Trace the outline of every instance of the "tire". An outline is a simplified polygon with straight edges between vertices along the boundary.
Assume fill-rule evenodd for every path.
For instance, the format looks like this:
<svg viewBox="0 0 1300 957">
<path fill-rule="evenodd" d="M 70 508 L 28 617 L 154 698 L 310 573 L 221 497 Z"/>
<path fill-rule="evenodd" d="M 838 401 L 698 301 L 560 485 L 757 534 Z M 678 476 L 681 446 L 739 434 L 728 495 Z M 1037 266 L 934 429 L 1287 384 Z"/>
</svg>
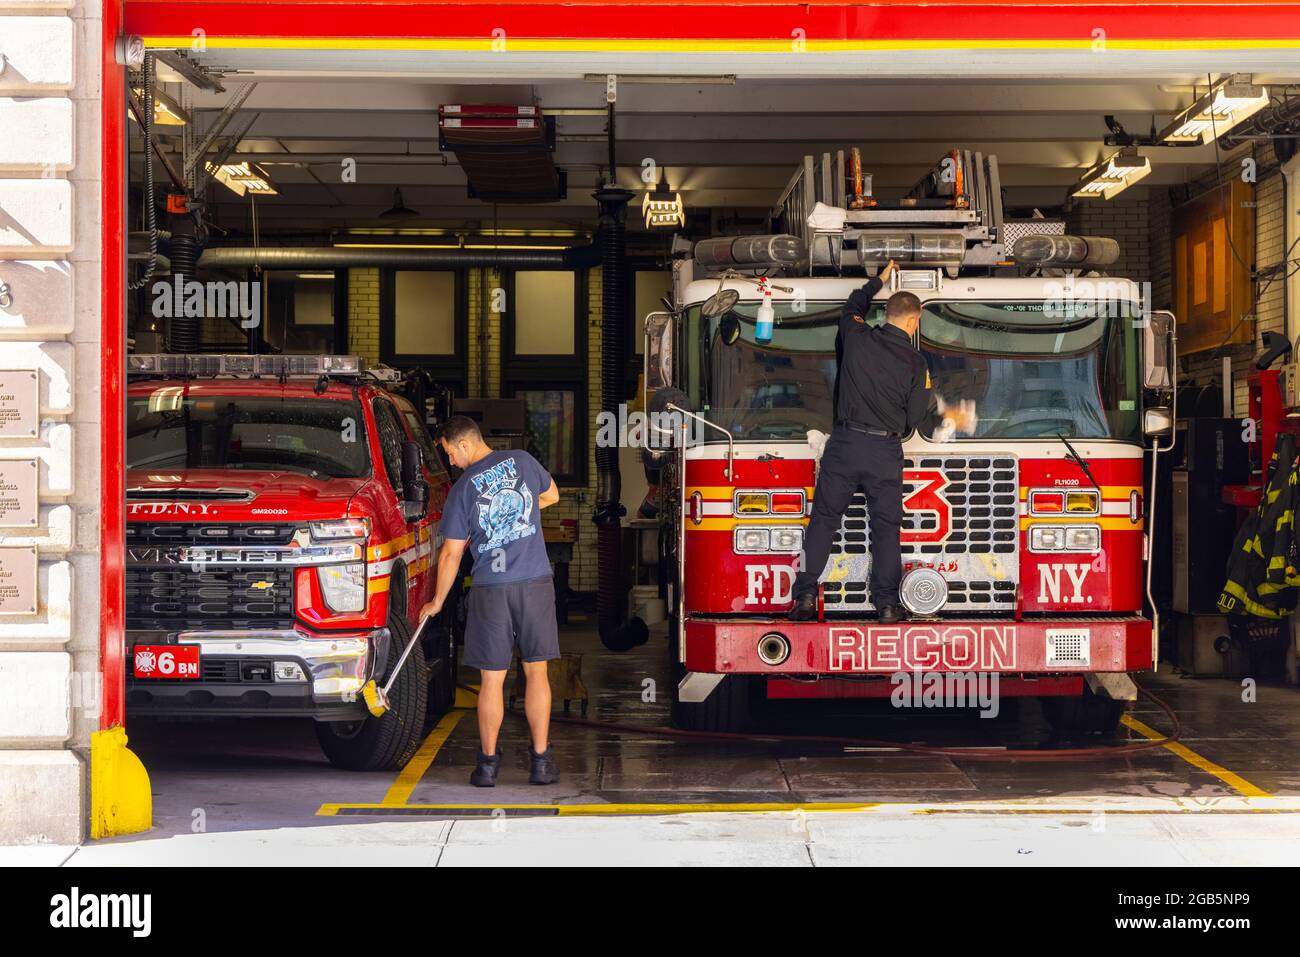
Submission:
<svg viewBox="0 0 1300 957">
<path fill-rule="evenodd" d="M 391 708 L 379 718 L 369 715 L 356 722 L 317 722 L 316 730 L 319 743 L 328 760 L 335 766 L 357 771 L 399 770 L 412 758 L 422 741 L 425 715 L 428 704 L 429 677 L 422 647 L 413 648 L 389 693 Z M 387 661 L 377 682 L 381 687 L 396 664 L 411 635 L 410 629 L 404 618 L 390 612 L 388 626 L 390 633 Z"/>
<path fill-rule="evenodd" d="M 753 710 L 752 705 L 756 686 L 754 680 L 744 675 L 725 676 L 705 701 L 697 703 L 680 702 L 677 696 L 679 683 L 686 673 L 684 665 L 678 660 L 676 619 L 672 616 L 669 623 L 668 648 L 669 670 L 672 686 L 671 722 L 673 726 L 685 730 L 734 733 L 746 731 L 752 722 Z"/>
<path fill-rule="evenodd" d="M 1082 695 L 1073 697 L 1049 697 L 1039 698 L 1044 715 L 1054 732 L 1065 736 L 1096 735 L 1108 740 L 1116 737 L 1127 702 L 1115 700 L 1095 694 L 1086 685 Z"/>
</svg>

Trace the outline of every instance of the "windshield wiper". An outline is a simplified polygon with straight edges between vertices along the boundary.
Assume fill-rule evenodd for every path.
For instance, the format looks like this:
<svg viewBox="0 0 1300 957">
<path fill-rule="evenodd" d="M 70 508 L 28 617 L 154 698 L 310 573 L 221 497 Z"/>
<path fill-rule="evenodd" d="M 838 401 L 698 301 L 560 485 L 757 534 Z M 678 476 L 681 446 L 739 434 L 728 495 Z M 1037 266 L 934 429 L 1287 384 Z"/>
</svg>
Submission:
<svg viewBox="0 0 1300 957">
<path fill-rule="evenodd" d="M 1067 448 L 1068 453 L 1065 457 L 1066 460 L 1074 463 L 1079 466 L 1091 484 L 1100 492 L 1100 487 L 1094 477 L 1087 462 L 1079 454 L 1068 440 L 1063 432 L 1058 432 L 1057 436 Z"/>
</svg>

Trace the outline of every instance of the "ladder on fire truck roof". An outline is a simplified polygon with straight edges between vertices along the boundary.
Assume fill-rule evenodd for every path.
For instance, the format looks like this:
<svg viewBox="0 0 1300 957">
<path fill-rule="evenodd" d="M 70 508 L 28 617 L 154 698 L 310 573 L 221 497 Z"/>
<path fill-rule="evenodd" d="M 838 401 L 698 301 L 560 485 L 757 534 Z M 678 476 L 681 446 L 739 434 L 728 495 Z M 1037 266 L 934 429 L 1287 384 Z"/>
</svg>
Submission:
<svg viewBox="0 0 1300 957">
<path fill-rule="evenodd" d="M 962 267 L 993 267 L 1006 264 L 1016 239 L 1026 235 L 1064 235 L 1066 225 L 1058 220 L 1037 219 L 1005 221 L 997 156 L 958 148 L 950 151 L 899 200 L 883 200 L 872 195 L 871 174 L 862 172 L 857 148 L 822 154 L 819 161 L 808 155 L 792 176 L 769 214 L 772 231 L 801 237 L 809 251 L 810 267 L 843 268 L 845 250 L 856 249 L 858 263 L 872 271 L 891 258 L 920 265 L 943 266 L 953 275 Z M 809 218 L 819 204 L 843 212 L 843 227 L 810 225 Z"/>
</svg>

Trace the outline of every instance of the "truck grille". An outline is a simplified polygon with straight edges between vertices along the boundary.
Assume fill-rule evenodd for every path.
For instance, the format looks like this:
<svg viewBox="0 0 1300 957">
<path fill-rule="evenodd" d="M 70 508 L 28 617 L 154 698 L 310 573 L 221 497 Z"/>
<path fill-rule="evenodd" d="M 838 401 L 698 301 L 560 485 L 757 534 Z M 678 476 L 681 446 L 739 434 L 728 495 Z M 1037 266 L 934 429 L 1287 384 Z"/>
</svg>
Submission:
<svg viewBox="0 0 1300 957">
<path fill-rule="evenodd" d="M 227 629 L 276 628 L 288 627 L 293 622 L 293 568 L 269 566 L 248 568 L 207 566 L 198 571 L 186 566 L 155 567 L 127 565 L 125 579 L 126 619 L 127 628 L 176 631 L 209 628 Z"/>
<path fill-rule="evenodd" d="M 189 545 L 209 547 L 220 544 L 245 545 L 284 545 L 289 543 L 297 530 L 298 525 L 279 523 L 254 523 L 238 524 L 216 523 L 165 523 L 157 524 L 141 521 L 127 523 L 126 541 L 127 547 L 166 546 L 185 546 Z"/>
<path fill-rule="evenodd" d="M 906 458 L 904 469 L 941 473 L 944 483 L 936 491 L 949 510 L 949 532 L 940 542 L 904 542 L 901 549 L 904 571 L 918 563 L 935 567 L 947 580 L 949 592 L 944 611 L 999 612 L 1013 609 L 1018 578 L 1019 492 L 1017 460 L 1010 457 L 944 457 Z M 869 608 L 870 540 L 867 503 L 859 492 L 845 511 L 831 548 L 831 559 L 824 574 L 824 599 L 827 610 L 857 611 Z M 933 511 L 918 511 L 915 501 L 904 514 L 903 531 L 938 532 L 939 518 Z M 904 500 L 926 488 L 931 479 L 904 482 Z"/>
</svg>

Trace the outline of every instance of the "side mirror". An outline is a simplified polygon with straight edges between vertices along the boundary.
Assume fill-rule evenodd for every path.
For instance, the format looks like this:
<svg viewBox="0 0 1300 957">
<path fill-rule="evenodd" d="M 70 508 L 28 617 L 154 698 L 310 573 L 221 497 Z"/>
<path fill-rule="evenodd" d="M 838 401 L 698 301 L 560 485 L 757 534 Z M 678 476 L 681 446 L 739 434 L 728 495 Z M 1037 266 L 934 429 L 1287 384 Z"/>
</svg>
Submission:
<svg viewBox="0 0 1300 957">
<path fill-rule="evenodd" d="M 1175 316 L 1169 311 L 1152 312 L 1143 327 L 1143 386 L 1149 390 L 1170 391 L 1173 387 L 1173 368 L 1176 356 Z"/>
<path fill-rule="evenodd" d="M 430 491 L 423 469 L 423 454 L 420 444 L 415 441 L 403 442 L 401 475 L 403 488 L 403 501 L 402 506 L 405 520 L 409 522 L 417 521 L 424 516 L 430 496 Z"/>
<path fill-rule="evenodd" d="M 1145 435 L 1154 437 L 1168 435 L 1173 427 L 1172 410 L 1168 407 L 1157 407 L 1147 408 L 1144 412 L 1143 426 Z"/>
<path fill-rule="evenodd" d="M 644 342 L 643 407 L 648 410 L 651 398 L 657 390 L 672 385 L 674 372 L 673 355 L 673 344 L 676 324 L 674 314 L 670 312 L 654 312 L 646 317 L 644 325 Z"/>
</svg>

